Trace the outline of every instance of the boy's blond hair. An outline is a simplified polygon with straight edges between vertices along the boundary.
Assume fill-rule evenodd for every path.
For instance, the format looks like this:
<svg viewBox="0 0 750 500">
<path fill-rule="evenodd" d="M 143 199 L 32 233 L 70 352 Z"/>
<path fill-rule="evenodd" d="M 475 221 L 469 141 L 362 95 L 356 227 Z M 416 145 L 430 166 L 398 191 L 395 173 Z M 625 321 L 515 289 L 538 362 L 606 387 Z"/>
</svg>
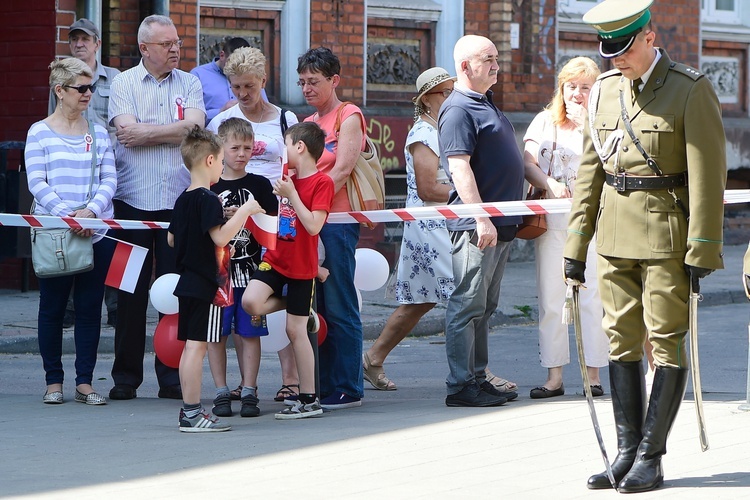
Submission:
<svg viewBox="0 0 750 500">
<path fill-rule="evenodd" d="M 194 166 L 201 162 L 210 155 L 218 156 L 222 149 L 222 141 L 220 137 L 208 130 L 204 129 L 196 124 L 188 133 L 181 143 L 180 150 L 184 163 L 188 170 L 192 170 Z"/>
<path fill-rule="evenodd" d="M 245 141 L 254 141 L 254 132 L 250 122 L 244 119 L 238 117 L 234 117 L 226 120 L 219 125 L 218 132 L 219 137 L 225 142 L 230 138 L 236 138 Z"/>
</svg>

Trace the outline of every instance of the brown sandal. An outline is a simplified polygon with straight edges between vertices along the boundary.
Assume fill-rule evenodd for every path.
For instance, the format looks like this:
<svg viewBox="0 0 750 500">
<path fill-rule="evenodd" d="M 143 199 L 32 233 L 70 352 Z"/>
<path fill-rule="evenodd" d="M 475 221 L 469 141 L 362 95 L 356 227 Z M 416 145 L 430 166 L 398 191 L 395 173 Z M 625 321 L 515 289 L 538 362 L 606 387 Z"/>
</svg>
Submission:
<svg viewBox="0 0 750 500">
<path fill-rule="evenodd" d="M 237 388 L 230 391 L 230 399 L 233 400 L 240 400 L 241 398 L 242 385 L 239 385 Z"/>
<path fill-rule="evenodd" d="M 485 372 L 486 374 L 486 381 L 493 385 L 496 389 L 502 392 L 512 392 L 516 391 L 518 387 L 516 383 L 507 380 L 501 377 L 499 377 L 493 374 L 487 369 Z"/>
<path fill-rule="evenodd" d="M 375 389 L 387 391 L 397 390 L 396 384 L 389 379 L 385 374 L 382 366 L 376 366 L 372 365 L 369 355 L 365 352 L 363 356 L 363 373 L 364 379 L 368 381 Z"/>
</svg>

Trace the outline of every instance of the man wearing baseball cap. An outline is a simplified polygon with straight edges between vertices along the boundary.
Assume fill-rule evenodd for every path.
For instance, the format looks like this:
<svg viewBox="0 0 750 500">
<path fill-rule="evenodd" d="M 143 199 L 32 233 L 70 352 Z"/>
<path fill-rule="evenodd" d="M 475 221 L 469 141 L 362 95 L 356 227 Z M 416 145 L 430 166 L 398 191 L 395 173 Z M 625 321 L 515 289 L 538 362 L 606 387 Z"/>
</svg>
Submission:
<svg viewBox="0 0 750 500">
<path fill-rule="evenodd" d="M 663 482 L 661 458 L 666 452 L 666 441 L 686 389 L 688 370 L 685 339 L 689 324 L 688 303 L 690 285 L 722 266 L 723 193 L 726 181 L 725 138 L 719 101 L 709 80 L 693 68 L 671 61 L 665 49 L 654 47 L 656 36 L 651 23 L 650 0 L 604 0 L 584 15 L 583 21 L 598 30 L 600 56 L 611 60 L 615 69 L 601 74 L 591 91 L 583 154 L 574 194 L 565 249 L 565 277 L 583 283 L 587 247 L 596 233 L 599 283 L 604 310 L 603 324 L 610 340 L 610 382 L 619 452 L 611 467 L 619 492 L 640 492 L 658 488 Z M 650 400 L 646 406 L 642 358 L 644 341 L 651 342 L 656 367 Z M 611 488 L 605 473 L 588 478 L 589 489 Z"/>
<path fill-rule="evenodd" d="M 107 128 L 114 146 L 114 127 L 109 126 L 108 119 L 108 104 L 112 79 L 119 73 L 117 69 L 99 64 L 97 60 L 97 53 L 101 46 L 101 38 L 99 30 L 93 22 L 85 18 L 81 18 L 70 26 L 68 37 L 72 56 L 85 62 L 91 69 L 94 74 L 93 83 L 97 86 L 92 98 L 91 105 L 88 112 L 96 122 Z M 50 93 L 49 111 L 50 115 L 57 104 L 54 93 Z"/>
</svg>

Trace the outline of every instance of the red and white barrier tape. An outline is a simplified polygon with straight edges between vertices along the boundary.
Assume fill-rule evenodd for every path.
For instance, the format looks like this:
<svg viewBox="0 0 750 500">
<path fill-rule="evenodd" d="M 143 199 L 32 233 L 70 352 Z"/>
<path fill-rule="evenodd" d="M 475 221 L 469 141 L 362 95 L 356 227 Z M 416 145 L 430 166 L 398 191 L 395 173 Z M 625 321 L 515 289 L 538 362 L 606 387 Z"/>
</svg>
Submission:
<svg viewBox="0 0 750 500">
<path fill-rule="evenodd" d="M 516 201 L 474 204 L 407 208 L 358 212 L 334 212 L 329 215 L 327 223 L 377 223 L 410 221 L 428 219 L 456 219 L 460 218 L 516 216 L 538 214 L 566 213 L 570 211 L 571 199 L 550 199 L 550 200 Z M 100 219 L 25 215 L 0 213 L 0 226 L 42 228 L 125 229 L 168 229 L 168 222 L 140 221 L 116 219 Z M 725 190 L 724 204 L 750 203 L 750 189 L 736 190 Z"/>
</svg>

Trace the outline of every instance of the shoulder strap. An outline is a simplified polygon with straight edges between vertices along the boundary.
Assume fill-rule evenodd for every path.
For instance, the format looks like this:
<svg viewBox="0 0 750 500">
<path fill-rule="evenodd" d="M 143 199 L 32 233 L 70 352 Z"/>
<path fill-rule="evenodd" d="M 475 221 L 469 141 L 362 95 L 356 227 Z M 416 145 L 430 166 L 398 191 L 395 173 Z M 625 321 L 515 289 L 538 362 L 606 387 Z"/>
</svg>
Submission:
<svg viewBox="0 0 750 500">
<path fill-rule="evenodd" d="M 619 98 L 621 109 L 621 116 L 627 132 L 634 144 L 645 160 L 648 167 L 658 176 L 664 175 L 656 162 L 645 151 L 640 141 L 635 134 L 632 127 L 626 108 L 625 104 L 623 87 L 622 83 L 624 82 L 625 78 L 624 75 L 621 79 L 621 83 L 619 93 Z"/>
<path fill-rule="evenodd" d="M 282 137 L 283 137 L 285 133 L 288 128 L 288 125 L 287 120 L 285 115 L 287 111 L 286 109 L 282 108 L 281 107 L 280 114 L 280 126 Z"/>
<path fill-rule="evenodd" d="M 340 131 L 341 123 L 342 123 L 341 116 L 346 105 L 354 103 L 348 102 L 350 101 L 346 101 L 341 103 L 341 105 L 337 109 L 336 114 L 336 120 L 334 126 L 334 135 L 338 136 Z"/>
</svg>

